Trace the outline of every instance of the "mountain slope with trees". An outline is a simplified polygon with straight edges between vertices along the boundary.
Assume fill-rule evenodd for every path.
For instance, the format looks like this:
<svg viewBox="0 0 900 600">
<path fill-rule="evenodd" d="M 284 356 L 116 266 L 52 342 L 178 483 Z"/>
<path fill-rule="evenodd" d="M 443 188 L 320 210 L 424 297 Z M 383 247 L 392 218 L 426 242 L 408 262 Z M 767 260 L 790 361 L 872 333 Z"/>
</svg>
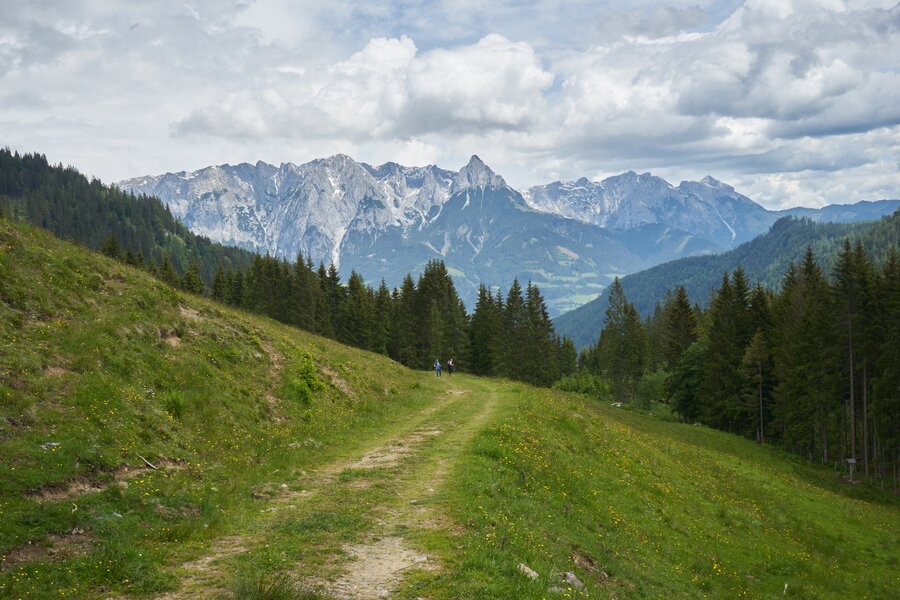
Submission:
<svg viewBox="0 0 900 600">
<path fill-rule="evenodd" d="M 218 265 L 236 269 L 246 269 L 254 257 L 253 253 L 234 247 L 224 246 L 194 234 L 172 216 L 168 208 L 155 198 L 133 195 L 103 184 L 97 179 L 90 180 L 73 168 L 51 165 L 43 155 L 12 152 L 8 149 L 0 149 L 0 211 L 50 231 L 61 238 L 74 241 L 94 250 L 105 249 L 108 254 L 119 255 L 132 264 L 161 268 L 164 274 L 173 279 L 172 271 L 180 277 L 194 266 L 200 278 L 210 286 Z"/>
<path fill-rule="evenodd" d="M 855 241 L 845 237 L 831 267 L 823 268 L 810 246 L 799 263 L 789 265 L 777 291 L 767 290 L 760 284 L 752 285 L 741 267 L 723 276 L 706 309 L 692 305 L 684 285 L 671 292 L 648 320 L 642 323 L 618 280 L 612 285 L 600 340 L 579 355 L 579 369 L 607 380 L 619 401 L 649 406 L 652 401 L 666 401 L 681 418 L 778 446 L 840 471 L 847 468 L 875 481 L 891 481 L 895 492 L 900 484 L 900 242 L 900 213 L 882 222 L 894 229 L 869 229 Z M 878 247 L 884 260 L 874 260 L 862 240 L 883 242 Z"/>
<path fill-rule="evenodd" d="M 843 239 L 847 236 L 859 239 L 868 254 L 878 262 L 883 261 L 890 246 L 900 244 L 900 211 L 878 221 L 845 224 L 833 223 L 816 223 L 807 219 L 782 218 L 773 225 L 769 232 L 728 252 L 718 255 L 690 257 L 670 262 L 621 278 L 622 289 L 643 316 L 651 315 L 656 305 L 664 300 L 667 292 L 680 285 L 684 287 L 693 302 L 705 304 L 720 281 L 722 274 L 742 267 L 751 284 L 760 283 L 766 288 L 777 289 L 784 274 L 791 262 L 798 263 L 802 258 L 807 247 L 811 247 L 827 272 L 836 259 Z M 606 289 L 599 297 L 589 303 L 554 319 L 554 326 L 561 335 L 571 338 L 579 349 L 597 342 L 610 292 Z"/>
</svg>

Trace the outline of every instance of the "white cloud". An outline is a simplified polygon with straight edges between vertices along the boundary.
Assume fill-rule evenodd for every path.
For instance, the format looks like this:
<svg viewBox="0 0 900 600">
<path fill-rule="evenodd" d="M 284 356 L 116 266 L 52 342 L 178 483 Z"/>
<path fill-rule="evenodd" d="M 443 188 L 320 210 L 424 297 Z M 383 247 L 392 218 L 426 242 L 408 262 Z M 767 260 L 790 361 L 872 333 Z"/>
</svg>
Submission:
<svg viewBox="0 0 900 600">
<path fill-rule="evenodd" d="M 377 38 L 369 41 L 363 49 L 325 69 L 310 73 L 294 71 L 295 81 L 279 81 L 280 91 L 268 89 L 263 92 L 237 92 L 214 104 L 197 110 L 176 126 L 176 132 L 186 134 L 200 133 L 228 137 L 319 137 L 340 136 L 359 141 L 401 139 L 446 130 L 456 131 L 527 128 L 537 122 L 544 107 L 542 92 L 553 83 L 553 75 L 542 68 L 533 50 L 528 44 L 511 42 L 498 35 L 489 35 L 474 44 L 448 49 L 438 49 L 418 55 L 414 42 L 406 36 L 396 39 Z"/>
<path fill-rule="evenodd" d="M 440 163 L 452 168 L 476 152 L 517 186 L 629 169 L 651 170 L 674 180 L 711 174 L 768 203 L 841 201 L 899 195 L 900 99 L 900 6 L 893 0 L 642 0 L 623 5 L 582 0 L 526 0 L 357 3 L 345 0 L 323 3 L 312 0 L 192 0 L 188 5 L 154 0 L 130 6 L 91 0 L 39 1 L 4 4 L 0 36 L 0 143 L 44 153 L 110 180 L 146 173 L 194 168 L 217 162 L 305 160 L 340 151 L 370 162 Z"/>
</svg>

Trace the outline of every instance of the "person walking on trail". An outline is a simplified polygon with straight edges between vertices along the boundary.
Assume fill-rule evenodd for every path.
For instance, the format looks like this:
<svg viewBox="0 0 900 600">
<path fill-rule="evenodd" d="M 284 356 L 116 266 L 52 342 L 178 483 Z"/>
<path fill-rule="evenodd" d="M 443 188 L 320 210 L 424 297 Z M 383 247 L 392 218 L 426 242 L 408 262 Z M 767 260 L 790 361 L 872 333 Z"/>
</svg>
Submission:
<svg viewBox="0 0 900 600">
<path fill-rule="evenodd" d="M 447 365 L 448 375 L 452 375 L 454 371 L 455 367 L 454 361 L 452 358 L 447 361 Z"/>
<path fill-rule="evenodd" d="M 434 363 L 434 367 L 435 373 L 437 377 L 441 377 L 441 364 L 439 360 L 435 359 Z"/>
</svg>

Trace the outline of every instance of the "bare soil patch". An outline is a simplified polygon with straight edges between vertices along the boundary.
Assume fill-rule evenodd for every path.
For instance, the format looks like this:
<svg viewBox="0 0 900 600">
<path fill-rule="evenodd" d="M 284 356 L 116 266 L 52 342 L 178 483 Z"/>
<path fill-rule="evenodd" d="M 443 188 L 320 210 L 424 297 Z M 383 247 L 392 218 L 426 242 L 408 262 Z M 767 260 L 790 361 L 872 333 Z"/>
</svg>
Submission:
<svg viewBox="0 0 900 600">
<path fill-rule="evenodd" d="M 355 397 L 356 394 L 351 385 L 336 372 L 325 364 L 318 365 L 318 369 L 322 374 L 326 376 L 333 386 L 349 397 Z"/>
<path fill-rule="evenodd" d="M 179 312 L 181 316 L 187 319 L 196 321 L 200 321 L 204 320 L 197 310 L 192 308 L 181 305 L 179 307 Z"/>
<path fill-rule="evenodd" d="M 406 457 L 414 453 L 418 445 L 429 438 L 440 435 L 441 431 L 432 429 L 414 432 L 387 445 L 378 447 L 365 454 L 360 460 L 347 467 L 353 469 L 370 469 L 396 466 Z"/>
<path fill-rule="evenodd" d="M 97 481 L 81 475 L 59 485 L 47 486 L 25 495 L 41 502 L 55 502 L 75 499 L 85 494 L 101 492 L 115 485 L 127 484 L 128 480 L 139 476 L 146 475 L 155 471 L 165 471 L 182 469 L 183 465 L 177 461 L 164 460 L 156 462 L 154 469 L 146 465 L 135 466 L 131 465 L 123 465 L 112 471 L 112 480 Z"/>
<path fill-rule="evenodd" d="M 22 564 L 34 562 L 44 562 L 64 559 L 88 552 L 94 539 L 82 529 L 76 528 L 65 534 L 50 534 L 45 541 L 29 542 L 15 548 L 0 556 L 0 570 L 11 568 Z"/>
<path fill-rule="evenodd" d="M 335 597 L 343 599 L 369 599 L 386 598 L 401 584 L 407 571 L 414 568 L 425 569 L 431 568 L 425 555 L 416 552 L 407 546 L 403 539 L 396 537 L 387 537 L 369 544 L 350 545 L 343 548 L 351 560 L 348 571 L 332 584 L 328 592 Z"/>
<path fill-rule="evenodd" d="M 43 372 L 43 376 L 54 377 L 61 377 L 72 372 L 64 367 L 56 365 L 52 365 L 45 368 Z"/>
<path fill-rule="evenodd" d="M 178 570 L 184 572 L 181 582 L 181 587 L 177 590 L 158 597 L 157 600 L 178 600 L 212 598 L 220 598 L 224 590 L 214 582 L 222 580 L 222 567 L 216 563 L 220 560 L 246 552 L 255 540 L 247 536 L 228 536 L 215 541 L 212 552 L 199 558 L 181 565 Z"/>
</svg>

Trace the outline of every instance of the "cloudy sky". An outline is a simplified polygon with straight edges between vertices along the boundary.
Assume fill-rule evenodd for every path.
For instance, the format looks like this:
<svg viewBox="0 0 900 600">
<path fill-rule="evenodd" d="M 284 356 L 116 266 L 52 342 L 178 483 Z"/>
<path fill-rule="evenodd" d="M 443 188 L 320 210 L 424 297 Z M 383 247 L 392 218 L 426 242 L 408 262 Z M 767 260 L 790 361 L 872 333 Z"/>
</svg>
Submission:
<svg viewBox="0 0 900 600">
<path fill-rule="evenodd" d="M 769 207 L 900 197 L 900 5 L 893 0 L 633 0 L 627 1 L 397 0 L 376 2 L 264 0 L 210 0 L 115 2 L 108 0 L 20 0 L 0 3 L 0 145 L 37 152 L 107 181 L 229 162 L 302 162 L 340 152 L 375 165 L 387 161 L 458 168 L 475 152 L 516 187 L 583 176 L 598 178 L 628 170 L 653 172 L 675 183 L 712 174 Z"/>
</svg>

